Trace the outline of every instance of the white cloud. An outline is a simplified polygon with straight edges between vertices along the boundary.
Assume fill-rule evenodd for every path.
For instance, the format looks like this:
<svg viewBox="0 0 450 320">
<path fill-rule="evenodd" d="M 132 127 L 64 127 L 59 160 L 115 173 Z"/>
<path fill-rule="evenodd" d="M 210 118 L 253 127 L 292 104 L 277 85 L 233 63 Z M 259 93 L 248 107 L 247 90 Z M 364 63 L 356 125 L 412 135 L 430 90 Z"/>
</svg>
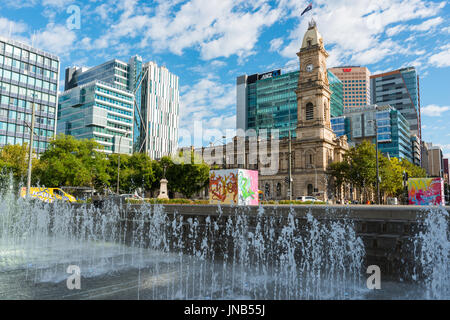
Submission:
<svg viewBox="0 0 450 320">
<path fill-rule="evenodd" d="M 421 114 L 432 117 L 437 117 L 441 116 L 441 114 L 449 110 L 450 110 L 450 106 L 440 106 L 432 104 L 433 105 L 429 105 L 421 109 Z"/>
<path fill-rule="evenodd" d="M 76 34 L 72 30 L 68 30 L 65 26 L 62 25 L 48 24 L 45 30 L 39 32 L 35 35 L 34 46 L 50 52 L 55 54 L 62 55 L 69 54 L 76 39 Z"/>
<path fill-rule="evenodd" d="M 20 34 L 24 32 L 28 29 L 27 25 L 25 23 L 13 21 L 6 18 L 0 17 L 0 35 L 13 38 Z"/>
<path fill-rule="evenodd" d="M 283 38 L 275 38 L 270 41 L 270 48 L 269 50 L 273 52 L 276 51 L 278 51 L 281 46 L 283 43 Z"/>
<path fill-rule="evenodd" d="M 43 6 L 52 6 L 60 8 L 67 6 L 72 3 L 74 3 L 74 0 L 43 0 L 42 3 Z"/>
<path fill-rule="evenodd" d="M 182 129 L 189 131 L 193 135 L 198 128 L 194 128 L 194 122 L 200 122 L 205 136 L 213 132 L 221 132 L 220 136 L 226 134 L 226 130 L 235 130 L 235 105 L 236 93 L 234 84 L 221 84 L 212 75 L 202 79 L 197 82 L 191 87 L 187 86 L 181 88 L 182 93 L 180 99 L 181 103 L 180 110 L 180 116 Z M 183 119 L 189 119 L 189 121 L 183 121 Z"/>
<path fill-rule="evenodd" d="M 235 1 L 229 0 L 194 0 L 181 4 L 179 0 L 158 2 L 154 9 L 146 8 L 141 2 L 139 13 L 137 13 L 135 0 L 125 0 L 122 9 L 126 11 L 120 16 L 119 21 L 106 31 L 103 36 L 93 42 L 94 47 L 103 48 L 112 47 L 124 37 L 135 38 L 142 35 L 139 47 L 144 48 L 150 47 L 157 52 L 167 50 L 180 56 L 186 48 L 193 48 L 199 51 L 203 60 L 208 60 L 237 55 L 241 62 L 247 57 L 255 53 L 254 47 L 263 28 L 274 24 L 280 16 L 280 9 L 270 7 L 268 0 L 253 2 L 242 0 Z M 111 5 L 96 8 L 97 13 L 106 18 L 111 9 Z"/>
<path fill-rule="evenodd" d="M 444 21 L 441 17 L 437 17 L 432 19 L 427 20 L 422 23 L 418 25 L 414 26 L 411 27 L 410 30 L 415 31 L 427 31 L 434 28 L 440 24 Z"/>
<path fill-rule="evenodd" d="M 401 42 L 382 37 L 386 31 L 389 37 L 407 28 L 403 23 L 415 19 L 423 19 L 436 16 L 445 5 L 445 2 L 436 3 L 431 1 L 409 0 L 383 0 L 379 1 L 367 0 L 353 1 L 341 0 L 331 1 L 321 0 L 317 2 L 311 13 L 318 25 L 319 30 L 324 38 L 326 46 L 335 50 L 336 56 L 335 60 L 342 63 L 350 63 L 371 64 L 398 53 L 398 49 L 405 45 Z M 307 28 L 309 18 L 299 17 L 305 1 L 287 1 L 283 4 L 292 11 L 292 16 L 299 18 L 299 24 L 288 34 L 291 40 L 281 52 L 284 57 L 293 57 L 300 47 L 302 38 Z M 434 18 L 415 28 L 424 29 L 440 23 L 440 18 Z M 399 25 L 389 28 L 394 23 Z"/>
<path fill-rule="evenodd" d="M 11 7 L 18 9 L 19 8 L 28 7 L 32 7 L 36 5 L 38 1 L 39 0 L 3 0 L 5 5 Z"/>
<path fill-rule="evenodd" d="M 450 44 L 446 44 L 448 45 L 445 45 L 440 48 L 441 52 L 434 54 L 429 57 L 429 63 L 434 66 L 439 67 L 449 67 L 450 65 Z"/>
</svg>

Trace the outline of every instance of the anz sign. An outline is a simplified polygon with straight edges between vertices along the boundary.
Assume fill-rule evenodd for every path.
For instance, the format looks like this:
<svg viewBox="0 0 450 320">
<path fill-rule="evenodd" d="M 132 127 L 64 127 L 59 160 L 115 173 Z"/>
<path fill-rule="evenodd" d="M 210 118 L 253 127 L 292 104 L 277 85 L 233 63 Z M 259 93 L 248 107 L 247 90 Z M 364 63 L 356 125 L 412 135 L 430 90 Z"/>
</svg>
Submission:
<svg viewBox="0 0 450 320">
<path fill-rule="evenodd" d="M 281 70 L 279 69 L 280 70 L 276 70 L 262 74 L 259 74 L 258 76 L 258 80 L 262 80 L 279 76 L 281 75 Z"/>
</svg>

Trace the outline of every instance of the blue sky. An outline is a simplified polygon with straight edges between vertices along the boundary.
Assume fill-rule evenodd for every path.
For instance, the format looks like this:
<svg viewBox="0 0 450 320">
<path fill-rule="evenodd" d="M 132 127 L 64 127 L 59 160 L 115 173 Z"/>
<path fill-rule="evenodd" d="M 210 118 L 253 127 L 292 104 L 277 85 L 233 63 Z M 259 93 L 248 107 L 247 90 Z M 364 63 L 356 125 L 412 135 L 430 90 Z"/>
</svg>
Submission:
<svg viewBox="0 0 450 320">
<path fill-rule="evenodd" d="M 1 0 L 0 5 L 0 34 L 28 43 L 61 56 L 62 70 L 71 65 L 93 66 L 113 58 L 125 60 L 137 53 L 147 61 L 155 61 L 180 77 L 181 107 L 180 126 L 192 132 L 194 120 L 202 121 L 204 134 L 214 135 L 214 130 L 235 129 L 235 82 L 238 75 L 255 73 L 281 68 L 285 71 L 298 69 L 299 63 L 295 54 L 298 50 L 309 19 L 314 16 L 329 53 L 328 66 L 349 65 L 365 65 L 373 74 L 415 65 L 421 77 L 421 94 L 423 139 L 442 146 L 445 154 L 450 157 L 450 24 L 450 5 L 447 1 L 393 0 L 353 0 L 313 1 L 313 10 L 301 17 L 301 13 L 310 1 L 296 0 L 281 0 L 277 1 L 205 0 L 180 1 L 176 0 L 146 1 L 132 0 Z M 67 21 L 72 15 L 66 11 L 72 5 L 79 6 L 81 13 L 81 24 L 79 29 L 68 28 Z"/>
</svg>

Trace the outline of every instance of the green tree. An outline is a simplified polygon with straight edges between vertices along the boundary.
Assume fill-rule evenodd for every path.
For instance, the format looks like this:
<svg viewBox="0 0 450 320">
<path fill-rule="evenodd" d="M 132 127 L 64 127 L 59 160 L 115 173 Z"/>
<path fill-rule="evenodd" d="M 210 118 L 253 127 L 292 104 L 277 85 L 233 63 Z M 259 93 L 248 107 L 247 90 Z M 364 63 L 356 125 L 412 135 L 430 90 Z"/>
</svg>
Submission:
<svg viewBox="0 0 450 320">
<path fill-rule="evenodd" d="M 14 185 L 17 188 L 19 184 L 25 184 L 27 179 L 28 159 L 28 144 L 26 143 L 22 145 L 7 145 L 3 147 L 0 151 L 0 180 L 3 187 L 7 183 L 9 183 L 10 175 L 12 176 Z M 34 164 L 39 160 L 33 159 Z"/>
<path fill-rule="evenodd" d="M 350 148 L 344 159 L 349 163 L 349 172 L 348 181 L 356 187 L 363 196 L 365 202 L 369 198 L 369 194 L 374 191 L 374 186 L 376 183 L 376 152 L 373 144 L 370 141 L 366 140 L 357 146 Z M 379 155 L 381 159 L 381 154 L 379 154 Z"/>
<path fill-rule="evenodd" d="M 334 162 L 329 165 L 329 174 L 334 177 L 334 191 L 338 199 L 341 199 L 342 197 L 341 191 L 343 186 L 347 183 L 349 183 L 349 177 L 350 167 L 348 162 L 346 161 L 342 161 L 340 162 Z"/>
<path fill-rule="evenodd" d="M 376 154 L 375 145 L 367 140 L 355 147 L 350 148 L 344 157 L 344 161 L 330 164 L 329 169 L 329 173 L 334 179 L 336 187 L 340 191 L 340 186 L 344 183 L 351 183 L 363 196 L 366 201 L 371 193 L 376 194 Z M 380 191 L 384 196 L 397 197 L 402 196 L 404 192 L 403 177 L 404 172 L 408 173 L 408 177 L 426 177 L 426 171 L 405 159 L 400 160 L 394 157 L 389 159 L 379 152 L 378 156 L 379 162 Z"/>
<path fill-rule="evenodd" d="M 168 181 L 168 187 L 170 191 L 182 193 L 185 197 L 189 198 L 194 194 L 198 192 L 208 185 L 209 179 L 209 173 L 210 167 L 201 159 L 197 158 L 193 152 L 185 158 L 183 153 L 180 152 L 176 158 L 172 159 L 166 157 L 161 160 L 162 169 L 166 165 L 166 177 Z"/>
<path fill-rule="evenodd" d="M 146 190 L 151 190 L 155 182 L 154 166 L 156 162 L 151 160 L 151 159 L 148 155 L 141 153 L 136 153 L 132 155 L 120 154 L 120 190 L 129 193 L 133 192 L 139 188 Z M 108 174 L 111 176 L 110 185 L 115 192 L 117 188 L 117 171 L 119 154 L 111 154 L 108 158 Z"/>
<path fill-rule="evenodd" d="M 89 140 L 86 139 L 78 140 L 72 136 L 60 134 L 55 139 L 50 142 L 49 147 L 41 156 L 39 165 L 35 167 L 34 173 L 36 182 L 48 187 L 73 186 L 77 186 L 94 187 L 101 190 L 107 186 L 110 178 L 107 172 L 107 162 L 106 155 L 99 151 L 103 147 L 93 139 Z"/>
</svg>

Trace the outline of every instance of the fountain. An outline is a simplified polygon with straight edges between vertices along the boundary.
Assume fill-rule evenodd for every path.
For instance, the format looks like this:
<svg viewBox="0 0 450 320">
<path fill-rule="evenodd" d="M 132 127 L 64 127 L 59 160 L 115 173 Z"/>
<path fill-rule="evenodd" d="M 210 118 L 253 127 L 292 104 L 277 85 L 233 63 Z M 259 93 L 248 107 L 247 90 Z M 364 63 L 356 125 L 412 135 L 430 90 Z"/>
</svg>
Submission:
<svg viewBox="0 0 450 320">
<path fill-rule="evenodd" d="M 355 226 L 355 221 L 347 215 L 336 215 L 330 207 L 325 217 L 316 217 L 310 209 L 305 216 L 298 216 L 293 207 L 282 213 L 276 207 L 266 208 L 261 206 L 252 211 L 247 207 L 230 207 L 224 214 L 224 208 L 219 206 L 209 214 L 188 214 L 171 210 L 161 205 L 120 206 L 109 202 L 100 209 L 86 204 L 73 205 L 64 203 L 47 204 L 17 199 L 9 192 L 0 198 L 0 299 L 207 299 L 350 299 L 413 298 L 448 299 L 450 295 L 449 259 L 450 241 L 447 211 L 442 208 L 426 209 L 420 232 L 410 240 L 415 260 L 413 275 L 408 279 L 390 279 L 382 284 L 382 290 L 369 290 L 366 286 L 366 246 Z M 67 290 L 67 268 L 71 265 L 79 266 L 82 278 L 80 290 Z"/>
</svg>

